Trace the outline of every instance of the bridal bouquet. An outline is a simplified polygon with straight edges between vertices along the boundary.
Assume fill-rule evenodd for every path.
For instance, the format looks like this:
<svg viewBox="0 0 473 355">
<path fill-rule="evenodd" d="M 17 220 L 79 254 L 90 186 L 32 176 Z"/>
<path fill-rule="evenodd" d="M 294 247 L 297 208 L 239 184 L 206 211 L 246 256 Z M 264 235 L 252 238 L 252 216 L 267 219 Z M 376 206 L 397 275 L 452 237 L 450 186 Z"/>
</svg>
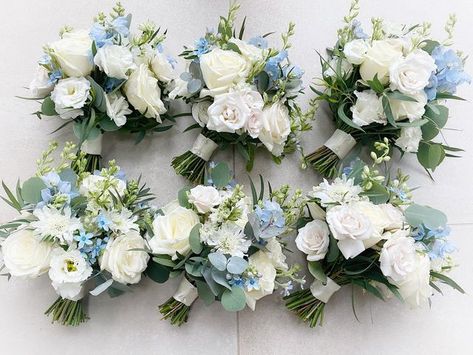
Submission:
<svg viewBox="0 0 473 355">
<path fill-rule="evenodd" d="M 391 179 L 380 176 L 375 168 L 366 166 L 359 161 L 331 183 L 325 180 L 309 194 L 308 209 L 311 215 L 300 220 L 296 246 L 306 255 L 309 270 L 315 279 L 309 289 L 295 292 L 285 298 L 287 308 L 295 313 L 312 327 L 322 323 L 325 307 L 334 293 L 344 286 L 358 287 L 383 300 L 393 295 L 414 308 L 429 303 L 434 290 L 441 293 L 438 283 L 445 283 L 463 293 L 465 291 L 446 275 L 455 265 L 450 255 L 455 249 L 448 239 L 450 229 L 447 225 L 447 218 L 441 211 L 414 203 L 407 183 L 408 177 L 399 172 L 397 178 Z M 379 160 L 387 157 L 388 145 L 385 141 L 382 148 L 386 150 Z M 353 309 L 356 317 L 355 305 Z"/>
<path fill-rule="evenodd" d="M 171 276 L 182 274 L 182 279 L 176 293 L 159 308 L 164 319 L 169 319 L 172 324 L 180 326 L 187 321 L 190 310 L 195 300 L 199 297 L 207 306 L 217 299 L 227 311 L 235 312 L 244 309 L 246 304 L 254 311 L 256 301 L 280 288 L 286 293 L 293 287 L 293 283 L 304 283 L 303 279 L 298 278 L 297 273 L 299 269 L 298 265 L 288 266 L 283 251 L 285 247 L 282 237 L 295 225 L 303 209 L 304 201 L 301 197 L 302 193 L 298 189 L 291 197 L 288 185 L 272 192 L 270 184 L 268 197 L 264 198 L 264 185 L 262 181 L 259 195 L 252 183 L 252 199 L 243 193 L 242 186 L 232 184 L 228 168 L 223 164 L 218 164 L 210 170 L 210 185 L 199 185 L 191 189 L 186 188 L 180 191 L 178 200 L 172 202 L 160 210 L 154 220 L 149 241 L 152 257 L 147 274 L 157 282 L 165 282 Z"/>
<path fill-rule="evenodd" d="M 59 116 L 64 122 L 59 129 L 71 123 L 82 150 L 87 153 L 88 169 L 90 173 L 99 168 L 103 133 L 117 130 L 137 133 L 137 142 L 141 140 L 147 132 L 156 132 L 168 130 L 171 125 L 160 125 L 165 120 L 175 120 L 168 112 L 167 89 L 173 85 L 174 73 L 173 68 L 175 61 L 164 53 L 163 44 L 166 33 L 161 31 L 152 22 L 140 25 L 138 34 L 131 36 L 129 28 L 132 15 L 126 15 L 124 8 L 118 3 L 109 16 L 101 13 L 96 17 L 92 27 L 86 30 L 67 27 L 60 31 L 60 39 L 44 45 L 44 55 L 39 62 L 36 75 L 30 85 L 31 95 L 42 102 L 41 109 L 36 113 L 39 118 L 46 116 Z"/>
<path fill-rule="evenodd" d="M 334 48 L 329 50 L 329 59 L 321 58 L 322 68 L 321 89 L 313 88 L 321 100 L 328 102 L 332 112 L 337 129 L 328 141 L 319 149 L 306 157 L 306 161 L 325 177 L 333 177 L 337 175 L 339 164 L 356 145 L 367 146 L 386 137 L 390 143 L 402 152 L 416 153 L 419 163 L 430 174 L 447 157 L 453 156 L 459 149 L 434 141 L 448 122 L 449 111 L 445 104 L 446 99 L 462 99 L 454 95 L 459 85 L 470 81 L 470 76 L 464 72 L 465 56 L 451 48 L 454 27 L 456 20 L 454 16 L 450 16 L 446 26 L 447 38 L 442 42 L 432 38 L 430 34 L 430 24 L 426 23 L 410 26 L 397 26 L 389 24 L 378 18 L 372 19 L 372 35 L 365 34 L 356 18 L 358 14 L 358 1 L 354 1 L 349 14 L 345 18 L 345 26 L 338 31 L 338 40 Z"/>
<path fill-rule="evenodd" d="M 107 290 L 112 297 L 131 289 L 126 285 L 138 283 L 147 266 L 149 255 L 144 251 L 145 241 L 141 235 L 151 221 L 152 214 L 145 203 L 150 199 L 149 190 L 140 184 L 139 180 L 125 180 L 120 168 L 112 160 L 108 167 L 92 174 L 86 171 L 87 161 L 83 152 L 76 156 L 73 152 L 77 146 L 68 142 L 61 154 L 61 162 L 54 167 L 52 155 L 58 146 L 53 143 L 38 162 L 38 170 L 35 176 L 17 185 L 15 193 L 3 184 L 7 197 L 3 199 L 21 214 L 19 218 L 0 226 L 0 246 L 4 264 L 2 268 L 11 276 L 22 278 L 35 278 L 47 274 L 58 297 L 45 314 L 64 325 L 76 326 L 87 319 L 83 303 L 87 293 L 96 296 Z"/>
<path fill-rule="evenodd" d="M 223 149 L 231 145 L 246 159 L 248 172 L 252 168 L 256 147 L 263 145 L 271 153 L 275 161 L 279 162 L 286 153 L 290 153 L 299 147 L 299 133 L 310 129 L 309 121 L 314 114 L 314 100 L 308 112 L 303 113 L 295 101 L 301 90 L 303 70 L 291 64 L 288 57 L 289 41 L 294 32 L 294 24 L 290 24 L 287 33 L 282 35 L 282 45 L 280 49 L 269 48 L 265 36 L 253 38 L 247 41 L 243 40 L 245 20 L 237 33 L 234 24 L 239 5 L 232 3 L 227 17 L 221 17 L 217 33 L 208 32 L 196 42 L 194 48 L 186 48 L 182 55 L 188 62 L 188 71 L 182 74 L 176 81 L 176 87 L 170 94 L 171 98 L 180 97 L 192 105 L 192 115 L 197 123 L 188 128 L 202 128 L 191 150 L 173 159 L 172 164 L 177 173 L 186 177 L 193 182 L 203 183 L 205 165 L 217 148 Z"/>
</svg>

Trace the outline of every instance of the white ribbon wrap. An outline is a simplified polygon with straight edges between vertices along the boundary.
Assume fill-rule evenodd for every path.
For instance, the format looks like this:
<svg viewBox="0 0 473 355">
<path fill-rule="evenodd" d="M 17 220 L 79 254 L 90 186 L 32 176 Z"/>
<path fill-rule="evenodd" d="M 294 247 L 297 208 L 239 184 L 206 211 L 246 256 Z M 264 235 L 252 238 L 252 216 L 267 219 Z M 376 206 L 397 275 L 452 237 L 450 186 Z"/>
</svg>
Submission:
<svg viewBox="0 0 473 355">
<path fill-rule="evenodd" d="M 313 296 L 321 301 L 325 303 L 327 303 L 333 294 L 338 291 L 341 287 L 331 279 L 327 277 L 327 281 L 325 285 L 319 280 L 316 280 L 311 284 L 310 289 Z"/>
<path fill-rule="evenodd" d="M 91 140 L 86 140 L 82 143 L 81 150 L 86 153 L 90 155 L 101 155 L 102 151 L 102 142 L 103 134 L 99 134 L 97 137 Z"/>
<path fill-rule="evenodd" d="M 356 140 L 349 134 L 346 133 L 341 130 L 337 129 L 324 145 L 332 151 L 337 155 L 339 159 L 345 158 L 347 154 L 351 151 L 356 144 Z"/>
<path fill-rule="evenodd" d="M 173 297 L 176 300 L 184 304 L 189 307 L 190 307 L 197 298 L 198 297 L 198 293 L 197 288 L 190 283 L 186 278 L 183 278 L 176 292 Z"/>
<path fill-rule="evenodd" d="M 205 161 L 208 161 L 218 146 L 215 142 L 201 134 L 199 134 L 191 150 L 192 154 L 193 153 Z"/>
</svg>

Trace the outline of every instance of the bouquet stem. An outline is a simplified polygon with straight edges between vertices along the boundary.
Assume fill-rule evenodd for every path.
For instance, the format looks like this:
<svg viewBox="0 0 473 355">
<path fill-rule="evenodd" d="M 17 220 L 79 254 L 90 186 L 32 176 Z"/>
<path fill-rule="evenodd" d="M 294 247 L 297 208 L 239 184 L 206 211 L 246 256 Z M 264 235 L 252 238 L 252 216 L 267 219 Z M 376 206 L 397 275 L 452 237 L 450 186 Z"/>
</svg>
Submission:
<svg viewBox="0 0 473 355">
<path fill-rule="evenodd" d="M 298 317 L 305 322 L 307 322 L 311 328 L 312 328 L 318 325 L 322 325 L 323 320 L 325 303 L 319 300 L 313 296 L 310 289 L 303 290 L 297 291 L 283 298 L 286 302 L 286 307 L 290 310 L 297 314 Z"/>
<path fill-rule="evenodd" d="M 338 167 L 340 160 L 336 154 L 331 150 L 325 146 L 322 146 L 314 152 L 306 156 L 305 159 L 310 166 L 324 177 L 330 178 L 334 178 L 338 173 Z"/>
<path fill-rule="evenodd" d="M 163 315 L 162 319 L 169 319 L 172 325 L 180 326 L 188 321 L 188 317 L 192 306 L 188 306 L 181 302 L 176 300 L 174 297 L 172 297 L 166 301 L 166 302 L 159 306 L 159 312 Z"/>
<path fill-rule="evenodd" d="M 70 326 L 77 326 L 84 322 L 88 320 L 87 314 L 85 312 L 83 308 L 82 300 L 74 301 L 70 300 L 60 297 L 46 310 L 45 315 L 52 316 L 52 322 L 59 322 L 63 325 Z"/>
</svg>

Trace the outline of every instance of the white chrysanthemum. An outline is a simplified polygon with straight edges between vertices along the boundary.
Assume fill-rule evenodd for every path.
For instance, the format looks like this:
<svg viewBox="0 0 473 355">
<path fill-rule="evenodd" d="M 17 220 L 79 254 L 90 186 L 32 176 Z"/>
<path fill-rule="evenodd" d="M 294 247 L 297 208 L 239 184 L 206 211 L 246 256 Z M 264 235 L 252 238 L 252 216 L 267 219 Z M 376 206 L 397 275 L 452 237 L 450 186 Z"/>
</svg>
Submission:
<svg viewBox="0 0 473 355">
<path fill-rule="evenodd" d="M 103 211 L 102 213 L 105 217 L 110 223 L 109 228 L 114 232 L 120 232 L 125 234 L 133 230 L 139 231 L 139 226 L 135 223 L 137 220 L 137 215 L 133 216 L 132 212 L 124 207 L 120 212 L 116 211 Z"/>
<path fill-rule="evenodd" d="M 337 178 L 330 184 L 326 179 L 318 186 L 314 187 L 311 196 L 320 200 L 320 202 L 323 207 L 327 207 L 331 205 L 342 204 L 360 200 L 359 194 L 362 192 L 362 188 L 359 186 L 354 184 L 354 179 L 348 179 L 345 175 L 341 178 Z"/>
<path fill-rule="evenodd" d="M 251 241 L 246 239 L 243 230 L 237 225 L 233 223 L 224 223 L 219 229 L 215 229 L 208 234 L 206 238 L 206 243 L 210 246 L 214 247 L 215 251 L 234 256 L 242 257 L 246 254 L 248 250 L 251 245 Z"/>
<path fill-rule="evenodd" d="M 35 230 L 36 234 L 43 238 L 51 238 L 49 237 L 57 238 L 62 243 L 66 243 L 70 244 L 73 240 L 73 234 L 82 227 L 79 219 L 72 216 L 70 207 L 66 207 L 62 211 L 46 206 L 41 209 L 36 209 L 33 213 L 38 220 L 31 223 L 31 225 Z"/>
</svg>

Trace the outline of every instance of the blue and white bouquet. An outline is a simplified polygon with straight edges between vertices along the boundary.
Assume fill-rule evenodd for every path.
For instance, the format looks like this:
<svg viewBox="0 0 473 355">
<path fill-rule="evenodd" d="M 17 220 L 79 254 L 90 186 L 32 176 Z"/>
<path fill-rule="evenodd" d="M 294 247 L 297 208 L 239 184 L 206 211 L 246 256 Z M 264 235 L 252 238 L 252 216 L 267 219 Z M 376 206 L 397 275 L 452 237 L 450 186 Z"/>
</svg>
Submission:
<svg viewBox="0 0 473 355">
<path fill-rule="evenodd" d="M 209 31 L 195 43 L 193 48 L 186 47 L 182 55 L 188 62 L 188 70 L 176 80 L 176 88 L 171 92 L 170 97 L 180 97 L 192 105 L 192 115 L 197 123 L 188 128 L 202 129 L 191 150 L 173 159 L 172 164 L 177 173 L 186 177 L 193 182 L 203 183 L 205 165 L 216 149 L 223 149 L 231 145 L 246 160 L 248 172 L 252 169 L 256 147 L 263 146 L 270 152 L 276 162 L 280 162 L 284 155 L 295 151 L 299 146 L 299 134 L 311 128 L 309 122 L 314 115 L 315 109 L 312 105 L 308 112 L 302 112 L 295 100 L 302 91 L 302 70 L 289 62 L 288 51 L 291 46 L 289 41 L 294 32 L 294 24 L 290 24 L 287 33 L 282 35 L 282 48 L 269 48 L 265 36 L 253 38 L 248 41 L 243 40 L 246 18 L 238 32 L 234 25 L 239 5 L 231 4 L 227 17 L 221 17 L 217 32 Z"/>
<path fill-rule="evenodd" d="M 429 23 L 418 24 L 411 26 L 390 24 L 379 18 L 372 19 L 372 31 L 370 35 L 366 34 L 356 18 L 359 10 L 358 0 L 352 2 L 349 14 L 344 18 L 345 26 L 338 31 L 338 41 L 326 59 L 321 56 L 322 78 L 313 89 L 319 95 L 318 99 L 327 102 L 332 112 L 337 129 L 325 145 L 306 157 L 306 161 L 325 177 L 337 176 L 339 164 L 355 146 L 371 146 L 375 142 L 388 138 L 391 146 L 399 149 L 401 153 L 416 153 L 419 163 L 430 174 L 446 157 L 455 156 L 459 149 L 434 140 L 445 126 L 449 118 L 449 111 L 444 101 L 450 99 L 462 100 L 455 95 L 458 86 L 471 80 L 470 76 L 464 72 L 464 63 L 466 58 L 462 53 L 451 48 L 456 17 L 451 15 L 445 27 L 447 38 L 441 42 L 431 37 Z"/>
<path fill-rule="evenodd" d="M 298 278 L 297 273 L 299 269 L 298 265 L 289 266 L 284 253 L 285 245 L 283 237 L 294 227 L 304 207 L 302 192 L 298 190 L 291 196 L 288 185 L 272 192 L 270 184 L 268 197 L 264 198 L 264 185 L 262 181 L 259 195 L 252 183 L 252 199 L 245 194 L 242 186 L 230 183 L 231 177 L 227 165 L 220 163 L 210 170 L 209 185 L 199 185 L 191 189 L 185 188 L 179 192 L 179 198 L 161 209 L 155 217 L 149 241 L 152 257 L 147 273 L 152 278 L 158 282 L 164 282 L 171 276 L 182 275 L 182 280 L 175 295 L 159 307 L 164 318 L 179 326 L 186 322 L 192 305 L 198 297 L 207 305 L 217 300 L 221 303 L 225 310 L 235 312 L 244 309 L 246 305 L 254 311 L 257 300 L 273 293 L 279 287 L 286 293 L 293 288 L 293 283 L 304 283 L 303 279 Z"/>
<path fill-rule="evenodd" d="M 47 274 L 58 297 L 45 314 L 64 325 L 76 326 L 85 321 L 87 316 L 83 303 L 87 293 L 96 296 L 107 290 L 111 297 L 117 296 L 130 289 L 128 285 L 138 283 L 148 264 L 149 256 L 144 250 L 146 243 L 142 236 L 150 223 L 152 215 L 146 202 L 151 199 L 149 190 L 137 180 L 125 180 L 120 168 L 112 160 L 107 168 L 92 173 L 86 172 L 87 162 L 84 153 L 75 154 L 76 146 L 68 142 L 61 154 L 61 161 L 54 167 L 52 155 L 58 146 L 53 143 L 38 162 L 37 175 L 16 186 L 14 192 L 3 184 L 7 196 L 3 199 L 21 214 L 19 218 L 0 226 L 0 248 L 3 258 L 2 271 L 19 278 L 35 278 Z"/>
<path fill-rule="evenodd" d="M 451 255 L 455 248 L 448 239 L 449 231 L 446 215 L 441 211 L 414 203 L 407 181 L 409 177 L 400 172 L 392 179 L 380 175 L 375 165 L 388 158 L 389 146 L 387 142 L 375 144 L 384 152 L 370 168 L 359 160 L 331 183 L 325 180 L 308 195 L 308 217 L 301 218 L 296 243 L 298 249 L 306 254 L 309 271 L 315 279 L 308 289 L 295 292 L 285 298 L 287 308 L 295 313 L 312 328 L 323 322 L 325 306 L 334 293 L 344 286 L 357 287 L 383 300 L 394 296 L 413 307 L 428 305 L 434 291 L 442 293 L 438 283 L 444 283 L 463 293 L 462 288 L 446 275 L 455 265 Z M 356 318 L 355 303 L 353 308 Z"/>
<path fill-rule="evenodd" d="M 151 23 L 145 23 L 140 26 L 137 34 L 132 35 L 130 31 L 131 14 L 126 15 L 124 8 L 118 2 L 109 16 L 99 13 L 90 29 L 74 29 L 67 27 L 61 30 L 59 39 L 44 46 L 44 55 L 39 62 L 36 75 L 30 85 L 31 95 L 42 102 L 41 109 L 36 113 L 39 118 L 46 116 L 59 116 L 64 122 L 60 128 L 72 123 L 74 133 L 79 141 L 79 147 L 88 154 L 89 168 L 91 172 L 99 168 L 99 159 L 102 148 L 102 133 L 120 130 L 137 134 L 137 142 L 141 141 L 147 132 L 158 132 L 168 130 L 172 125 L 162 125 L 164 120 L 174 121 L 174 117 L 168 112 L 168 93 L 174 79 L 174 60 L 164 53 L 163 42 L 167 34 Z"/>
</svg>

